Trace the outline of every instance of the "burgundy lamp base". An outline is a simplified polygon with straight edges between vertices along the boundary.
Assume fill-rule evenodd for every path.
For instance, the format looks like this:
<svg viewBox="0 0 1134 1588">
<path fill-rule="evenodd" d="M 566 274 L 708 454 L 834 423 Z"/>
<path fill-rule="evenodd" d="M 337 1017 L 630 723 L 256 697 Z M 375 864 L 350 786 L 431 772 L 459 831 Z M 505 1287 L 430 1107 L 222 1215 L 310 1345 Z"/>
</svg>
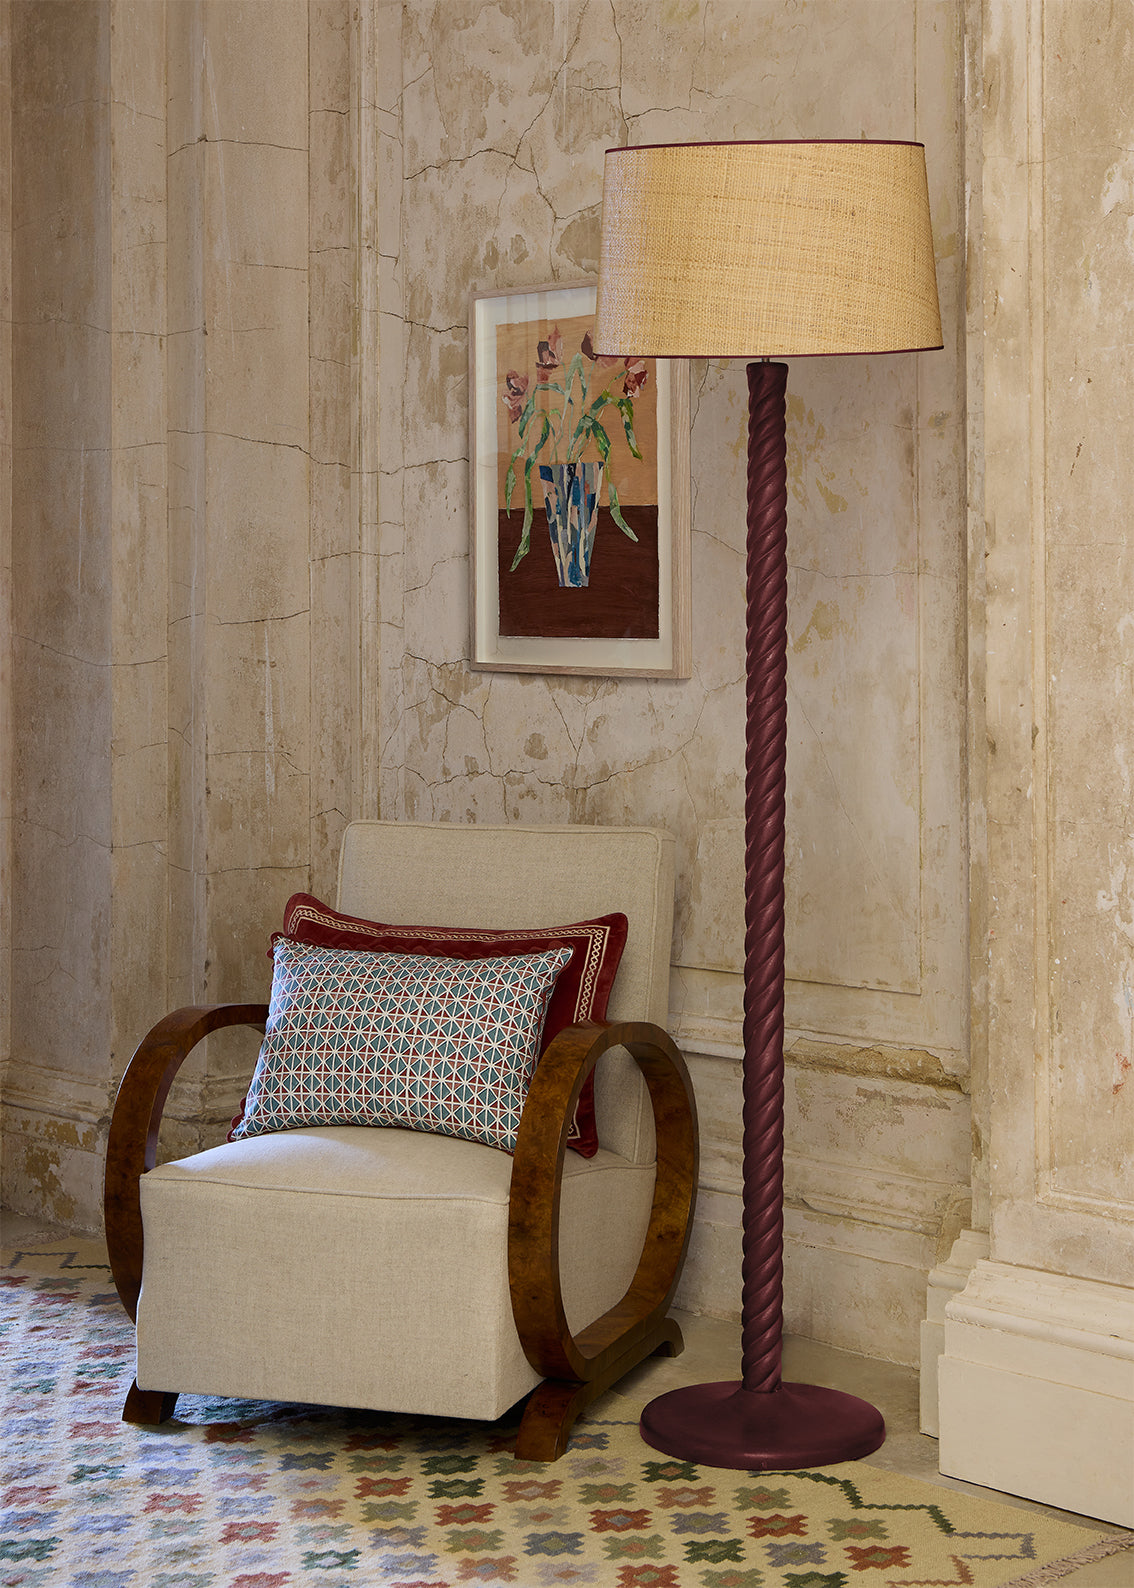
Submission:
<svg viewBox="0 0 1134 1588">
<path fill-rule="evenodd" d="M 865 1457 L 883 1444 L 886 1428 L 882 1416 L 870 1403 L 840 1391 L 805 1384 L 781 1383 L 769 1392 L 746 1390 L 739 1382 L 719 1382 L 685 1387 L 658 1397 L 644 1409 L 640 1424 L 641 1437 L 653 1448 L 682 1459 L 717 1467 L 751 1471 L 785 1471 L 826 1465 Z"/>
</svg>

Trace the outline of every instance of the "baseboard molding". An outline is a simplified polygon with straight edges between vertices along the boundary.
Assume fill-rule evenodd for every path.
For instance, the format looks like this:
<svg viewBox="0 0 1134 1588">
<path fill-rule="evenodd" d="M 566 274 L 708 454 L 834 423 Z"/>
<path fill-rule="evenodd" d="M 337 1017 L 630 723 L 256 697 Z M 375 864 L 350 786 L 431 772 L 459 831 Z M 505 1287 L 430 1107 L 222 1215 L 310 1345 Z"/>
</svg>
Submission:
<svg viewBox="0 0 1134 1588">
<path fill-rule="evenodd" d="M 926 1315 L 920 1330 L 920 1431 L 935 1438 L 939 1433 L 939 1403 L 938 1362 L 944 1351 L 945 1310 L 948 1302 L 964 1288 L 975 1264 L 989 1257 L 989 1236 L 983 1231 L 961 1230 L 946 1260 L 932 1269 L 928 1277 Z"/>
<path fill-rule="evenodd" d="M 1134 1290 L 988 1261 L 977 1261 L 964 1285 L 944 1307 L 944 1347 L 938 1367 L 940 1467 L 944 1474 L 1128 1527 L 1134 1526 Z"/>
<path fill-rule="evenodd" d="M 928 1274 L 934 1260 L 943 1214 L 958 1188 L 885 1173 L 862 1171 L 788 1155 L 785 1166 L 788 1184 L 784 1234 L 784 1321 L 787 1332 L 905 1365 L 917 1364 Z M 739 1179 L 701 1186 L 688 1258 L 676 1299 L 681 1308 L 720 1317 L 739 1317 L 742 1201 Z"/>
<path fill-rule="evenodd" d="M 785 1077 L 784 1234 L 784 1322 L 789 1333 L 910 1366 L 917 1364 L 928 1276 L 969 1216 L 968 1174 L 971 1151 L 970 1101 L 954 1086 L 890 1074 L 894 1051 L 823 1048 L 810 1042 L 808 1064 L 801 1068 L 789 1055 Z M 712 1316 L 737 1317 L 740 1305 L 742 1167 L 737 1130 L 743 1107 L 741 1066 L 721 1041 L 716 1052 L 704 1054 L 696 1044 L 685 1047 L 701 1119 L 701 1177 L 696 1222 L 677 1304 Z"/>
<path fill-rule="evenodd" d="M 4 1078 L 0 1192 L 6 1209 L 74 1229 L 93 1230 L 101 1227 L 103 1147 L 108 1106 L 107 1087 L 77 1076 L 13 1057 Z"/>
</svg>

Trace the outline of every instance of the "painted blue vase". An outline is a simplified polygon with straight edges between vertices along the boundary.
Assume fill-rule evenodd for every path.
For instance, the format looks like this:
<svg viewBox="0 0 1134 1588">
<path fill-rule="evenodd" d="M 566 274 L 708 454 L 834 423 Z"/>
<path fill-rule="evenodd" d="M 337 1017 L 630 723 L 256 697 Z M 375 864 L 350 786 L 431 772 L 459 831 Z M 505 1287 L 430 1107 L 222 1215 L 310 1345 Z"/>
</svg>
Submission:
<svg viewBox="0 0 1134 1588">
<path fill-rule="evenodd" d="M 574 463 L 539 464 L 539 471 L 543 492 L 551 544 L 560 587 L 581 588 L 588 586 L 592 554 L 598 522 L 599 500 L 605 466 L 600 460 Z"/>
</svg>

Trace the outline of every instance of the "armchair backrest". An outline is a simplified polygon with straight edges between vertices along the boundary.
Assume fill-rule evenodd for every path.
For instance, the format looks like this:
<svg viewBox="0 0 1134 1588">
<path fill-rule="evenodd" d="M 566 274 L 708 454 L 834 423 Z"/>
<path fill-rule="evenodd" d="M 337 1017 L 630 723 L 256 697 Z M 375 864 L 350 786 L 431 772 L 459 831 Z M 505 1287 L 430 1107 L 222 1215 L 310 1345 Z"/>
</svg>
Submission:
<svg viewBox="0 0 1134 1588">
<path fill-rule="evenodd" d="M 628 917 L 629 934 L 607 1011 L 610 1019 L 650 1020 L 664 1027 L 667 1021 L 674 892 L 674 839 L 666 831 L 644 828 L 497 825 L 359 821 L 346 827 L 340 857 L 337 907 L 347 913 L 399 924 L 509 928 L 566 924 L 619 910 Z M 652 1152 L 652 1118 L 635 1065 L 627 1058 L 603 1065 L 597 1081 L 596 1108 L 601 1143 L 637 1161 Z"/>
</svg>

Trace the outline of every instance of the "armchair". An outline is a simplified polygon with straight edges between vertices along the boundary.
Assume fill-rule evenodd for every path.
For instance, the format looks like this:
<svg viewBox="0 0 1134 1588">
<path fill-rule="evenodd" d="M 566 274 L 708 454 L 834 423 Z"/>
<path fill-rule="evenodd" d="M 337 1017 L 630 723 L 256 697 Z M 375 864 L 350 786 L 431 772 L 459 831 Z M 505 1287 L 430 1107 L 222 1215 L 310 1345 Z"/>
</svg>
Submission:
<svg viewBox="0 0 1134 1588">
<path fill-rule="evenodd" d="M 105 1183 L 106 1234 L 116 1289 L 137 1328 L 137 1368 L 122 1419 L 151 1424 L 171 1416 L 180 1391 L 494 1420 L 527 1396 L 515 1452 L 520 1459 L 555 1460 L 581 1410 L 645 1356 L 682 1350 L 680 1327 L 667 1314 L 685 1256 L 697 1182 L 696 1119 L 687 1070 L 661 1023 L 666 1018 L 673 903 L 673 839 L 651 829 L 355 822 L 346 829 L 340 859 L 337 908 L 352 915 L 438 927 L 543 928 L 621 910 L 628 918 L 628 935 L 604 1022 L 568 1026 L 553 1039 L 537 1063 L 511 1154 L 476 1141 L 385 1126 L 312 1126 L 247 1137 L 156 1167 L 161 1111 L 178 1068 L 198 1040 L 225 1025 L 264 1026 L 267 1005 L 242 1003 L 179 1010 L 159 1022 L 141 1043 L 122 1079 L 109 1130 Z M 576 1101 L 593 1071 L 599 1148 L 590 1159 L 565 1150 Z"/>
</svg>

